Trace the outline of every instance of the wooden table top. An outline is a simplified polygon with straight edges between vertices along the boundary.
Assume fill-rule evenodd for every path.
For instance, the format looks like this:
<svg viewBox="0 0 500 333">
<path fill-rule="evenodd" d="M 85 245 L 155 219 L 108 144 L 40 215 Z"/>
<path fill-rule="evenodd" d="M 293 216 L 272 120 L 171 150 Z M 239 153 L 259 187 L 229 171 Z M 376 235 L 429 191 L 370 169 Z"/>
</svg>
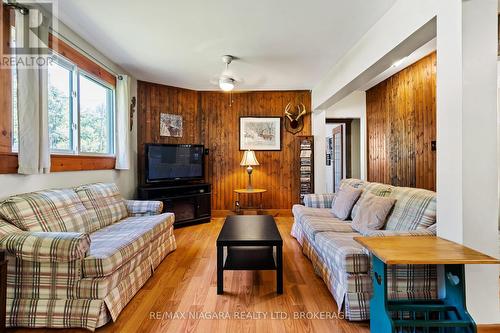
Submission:
<svg viewBox="0 0 500 333">
<path fill-rule="evenodd" d="M 354 239 L 366 248 L 386 264 L 487 264 L 500 264 L 500 260 L 484 254 L 467 247 L 451 241 L 434 236 L 389 236 L 385 237 L 355 237 Z"/>
<path fill-rule="evenodd" d="M 257 188 L 253 189 L 235 189 L 234 192 L 242 194 L 246 194 L 261 193 L 267 192 L 267 190 L 266 189 L 262 189 Z"/>
<path fill-rule="evenodd" d="M 277 243 L 282 244 L 282 239 L 273 216 L 267 215 L 232 215 L 227 217 L 217 239 L 217 245 L 228 246 L 232 245 L 237 246 L 268 245 Z"/>
</svg>

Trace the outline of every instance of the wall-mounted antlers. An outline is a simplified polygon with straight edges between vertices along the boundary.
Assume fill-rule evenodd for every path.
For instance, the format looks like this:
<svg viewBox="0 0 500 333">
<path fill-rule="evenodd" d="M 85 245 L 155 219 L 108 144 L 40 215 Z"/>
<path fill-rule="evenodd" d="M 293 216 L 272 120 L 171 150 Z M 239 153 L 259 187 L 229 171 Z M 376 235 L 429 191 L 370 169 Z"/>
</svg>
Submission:
<svg viewBox="0 0 500 333">
<path fill-rule="evenodd" d="M 298 105 L 296 105 L 297 111 L 297 113 L 291 113 L 290 111 L 292 108 L 292 104 L 290 101 L 285 108 L 285 114 L 291 122 L 292 121 L 297 121 L 302 117 L 307 114 L 307 111 L 305 106 L 302 102 Z"/>
<path fill-rule="evenodd" d="M 303 128 L 304 124 L 302 119 L 307 113 L 306 106 L 302 103 L 295 106 L 295 108 L 292 107 L 292 102 L 290 102 L 286 105 L 284 113 L 286 117 L 285 120 L 285 127 L 287 131 L 293 134 L 300 132 Z M 296 112 L 291 112 L 292 108 L 296 110 Z"/>
</svg>

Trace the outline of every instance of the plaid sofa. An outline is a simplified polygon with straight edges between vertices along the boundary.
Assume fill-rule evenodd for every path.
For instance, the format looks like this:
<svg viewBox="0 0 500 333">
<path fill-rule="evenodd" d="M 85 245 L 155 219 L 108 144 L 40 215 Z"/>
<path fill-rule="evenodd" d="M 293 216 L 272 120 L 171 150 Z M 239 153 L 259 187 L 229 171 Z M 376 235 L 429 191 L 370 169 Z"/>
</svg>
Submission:
<svg viewBox="0 0 500 333">
<path fill-rule="evenodd" d="M 146 282 L 167 254 L 177 249 L 173 231 L 174 215 L 170 213 L 162 214 L 163 202 L 126 200 L 122 198 L 116 185 L 99 183 L 85 185 L 70 189 L 54 189 L 12 196 L 0 203 L 0 248 L 6 251 L 8 261 L 7 284 L 7 325 L 11 327 L 44 327 L 61 328 L 78 327 L 92 330 L 116 319 L 127 304 Z"/>
<path fill-rule="evenodd" d="M 353 322 L 370 319 L 369 306 L 372 290 L 370 253 L 352 238 L 362 235 L 352 229 L 350 223 L 359 210 L 359 199 L 352 211 L 350 221 L 342 221 L 334 218 L 330 211 L 336 194 L 313 194 L 304 196 L 304 205 L 297 205 L 293 207 L 294 222 L 291 233 L 301 245 L 303 252 L 311 261 L 316 272 L 325 282 L 340 310 L 344 309 L 345 317 Z M 387 236 L 394 235 L 427 236 L 436 234 L 436 193 L 421 189 L 396 187 L 388 185 L 368 182 L 356 179 L 346 179 L 341 182 L 341 187 L 348 185 L 363 189 L 363 193 L 370 193 L 380 196 L 389 196 L 396 199 L 395 205 L 389 216 L 383 230 L 366 231 L 362 236 Z M 388 267 L 388 296 L 392 299 L 430 299 L 437 298 L 437 270 L 435 265 L 394 265 Z"/>
</svg>

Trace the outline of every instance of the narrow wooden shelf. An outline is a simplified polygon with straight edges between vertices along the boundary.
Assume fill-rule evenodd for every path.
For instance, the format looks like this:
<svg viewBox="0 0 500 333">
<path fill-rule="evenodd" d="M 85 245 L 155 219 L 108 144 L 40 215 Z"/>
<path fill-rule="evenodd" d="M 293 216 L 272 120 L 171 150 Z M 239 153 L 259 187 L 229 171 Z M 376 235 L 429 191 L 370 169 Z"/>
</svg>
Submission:
<svg viewBox="0 0 500 333">
<path fill-rule="evenodd" d="M 273 246 L 230 246 L 226 248 L 228 252 L 224 266 L 224 270 L 275 270 L 276 268 L 273 252 Z"/>
<path fill-rule="evenodd" d="M 390 236 L 386 237 L 355 237 L 354 239 L 366 248 L 382 261 L 386 264 L 394 265 L 395 264 L 500 264 L 500 260 L 484 254 L 472 249 L 457 243 L 434 236 Z"/>
</svg>

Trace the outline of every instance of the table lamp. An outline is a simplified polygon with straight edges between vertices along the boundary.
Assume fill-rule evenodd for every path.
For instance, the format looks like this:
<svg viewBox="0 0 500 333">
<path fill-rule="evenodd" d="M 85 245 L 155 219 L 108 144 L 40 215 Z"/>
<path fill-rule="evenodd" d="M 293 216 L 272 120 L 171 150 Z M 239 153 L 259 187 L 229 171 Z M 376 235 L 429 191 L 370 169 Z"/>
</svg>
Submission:
<svg viewBox="0 0 500 333">
<path fill-rule="evenodd" d="M 250 150 L 246 150 L 248 151 L 245 151 L 242 159 L 240 163 L 241 166 L 247 166 L 248 180 L 247 190 L 251 190 L 253 189 L 252 182 L 252 173 L 253 169 L 252 166 L 256 166 L 260 164 L 259 163 L 256 158 L 254 151 Z"/>
</svg>

